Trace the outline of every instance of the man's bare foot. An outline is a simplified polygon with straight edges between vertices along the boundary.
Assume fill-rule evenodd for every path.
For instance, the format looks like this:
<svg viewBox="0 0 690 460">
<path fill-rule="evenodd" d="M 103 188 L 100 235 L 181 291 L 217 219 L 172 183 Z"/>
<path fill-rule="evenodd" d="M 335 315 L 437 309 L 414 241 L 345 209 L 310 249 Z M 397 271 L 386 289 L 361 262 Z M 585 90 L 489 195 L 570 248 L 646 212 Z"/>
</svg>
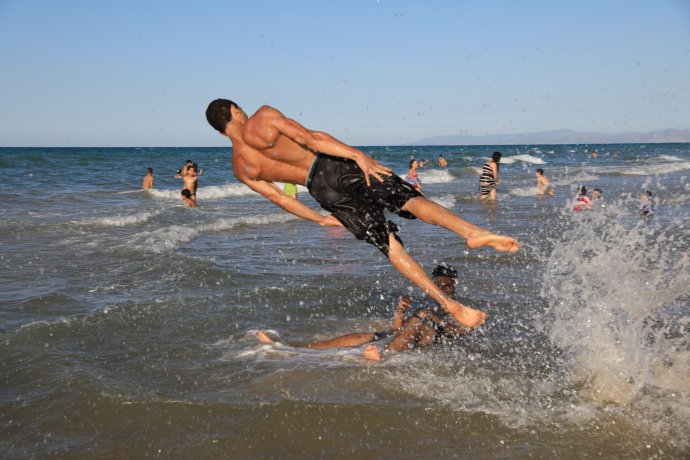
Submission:
<svg viewBox="0 0 690 460">
<path fill-rule="evenodd" d="M 466 326 L 470 328 L 474 328 L 484 323 L 487 319 L 487 315 L 485 312 L 465 306 L 462 309 L 459 315 L 455 317 L 457 321 Z"/>
<path fill-rule="evenodd" d="M 450 313 L 454 318 L 459 323 L 470 328 L 474 328 L 480 325 L 486 321 L 487 315 L 485 312 L 463 305 L 457 302 L 452 302 L 452 303 L 444 306 L 444 309 Z"/>
<path fill-rule="evenodd" d="M 262 331 L 258 331 L 257 335 L 258 337 L 259 342 L 263 344 L 269 344 L 274 343 L 274 340 L 273 340 L 269 337 Z"/>
<path fill-rule="evenodd" d="M 483 232 L 467 239 L 467 244 L 471 249 L 475 249 L 486 246 L 492 247 L 494 249 L 499 252 L 517 252 L 520 248 L 520 243 L 514 238 L 505 236 L 497 235 L 490 232 Z"/>
<path fill-rule="evenodd" d="M 380 361 L 381 359 L 381 352 L 379 348 L 375 345 L 368 345 L 364 350 L 364 358 L 369 360 L 376 361 Z"/>
</svg>

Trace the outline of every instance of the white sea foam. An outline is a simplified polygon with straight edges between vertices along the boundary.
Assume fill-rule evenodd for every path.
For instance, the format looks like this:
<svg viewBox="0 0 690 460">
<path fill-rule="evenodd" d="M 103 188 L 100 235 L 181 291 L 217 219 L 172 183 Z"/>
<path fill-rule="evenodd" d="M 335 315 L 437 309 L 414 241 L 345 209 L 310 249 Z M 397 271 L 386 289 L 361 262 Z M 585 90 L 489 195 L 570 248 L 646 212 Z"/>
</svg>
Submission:
<svg viewBox="0 0 690 460">
<path fill-rule="evenodd" d="M 297 217 L 286 213 L 277 213 L 266 215 L 246 216 L 235 218 L 224 218 L 215 220 L 209 223 L 194 225 L 174 225 L 147 232 L 141 233 L 133 236 L 127 245 L 137 247 L 143 250 L 160 253 L 172 250 L 197 238 L 200 234 L 227 231 L 241 225 L 269 225 L 298 219 Z"/>
<path fill-rule="evenodd" d="M 669 174 L 686 170 L 690 170 L 690 162 L 684 161 L 677 162 L 675 161 L 667 163 L 647 165 L 620 169 L 617 173 L 624 175 L 644 176 L 649 175 Z"/>
<path fill-rule="evenodd" d="M 646 424 L 648 420 L 657 420 L 651 428 L 663 430 L 675 426 L 690 415 L 690 409 L 681 403 L 690 399 L 690 352 L 687 348 L 687 333 L 690 323 L 688 300 L 690 280 L 690 235 L 681 221 L 659 228 L 639 223 L 631 229 L 619 215 L 606 212 L 598 212 L 584 216 L 574 216 L 575 228 L 566 230 L 555 244 L 544 275 L 542 294 L 549 304 L 544 328 L 554 344 L 563 350 L 573 370 L 573 384 L 581 386 L 580 395 L 587 400 L 624 406 L 639 418 L 636 423 Z"/>
<path fill-rule="evenodd" d="M 661 159 L 674 162 L 684 162 L 685 160 L 676 156 L 670 155 L 661 155 L 657 158 Z"/>
<path fill-rule="evenodd" d="M 599 179 L 599 177 L 595 175 L 592 175 L 584 171 L 580 171 L 580 172 L 562 177 L 556 180 L 552 180 L 551 183 L 558 186 L 581 185 L 591 184 Z"/>
<path fill-rule="evenodd" d="M 149 221 L 153 217 L 159 214 L 159 212 L 139 212 L 141 213 L 129 214 L 120 214 L 81 221 L 75 221 L 74 224 L 85 225 L 113 226 L 118 227 L 139 224 Z"/>
<path fill-rule="evenodd" d="M 210 199 L 216 199 L 237 196 L 259 195 L 244 184 L 227 184 L 220 186 L 213 186 L 199 187 L 197 191 L 197 196 L 199 200 Z M 176 189 L 172 190 L 168 189 L 155 189 L 147 191 L 156 198 L 180 200 L 180 190 Z"/>
<path fill-rule="evenodd" d="M 507 156 L 503 156 L 500 161 L 503 164 L 512 164 L 518 161 L 533 164 L 545 164 L 545 161 L 543 159 L 527 154 L 518 154 L 520 155 Z"/>
<path fill-rule="evenodd" d="M 470 166 L 465 169 L 468 169 L 476 175 L 479 176 L 481 175 L 483 171 L 483 167 L 471 166 Z"/>
<path fill-rule="evenodd" d="M 456 178 L 451 172 L 445 169 L 423 169 L 419 171 L 419 176 L 423 184 L 427 184 L 448 183 L 454 181 Z"/>
<path fill-rule="evenodd" d="M 511 188 L 505 192 L 514 196 L 523 197 L 538 196 L 538 190 L 535 185 L 535 187 L 519 187 Z"/>
</svg>

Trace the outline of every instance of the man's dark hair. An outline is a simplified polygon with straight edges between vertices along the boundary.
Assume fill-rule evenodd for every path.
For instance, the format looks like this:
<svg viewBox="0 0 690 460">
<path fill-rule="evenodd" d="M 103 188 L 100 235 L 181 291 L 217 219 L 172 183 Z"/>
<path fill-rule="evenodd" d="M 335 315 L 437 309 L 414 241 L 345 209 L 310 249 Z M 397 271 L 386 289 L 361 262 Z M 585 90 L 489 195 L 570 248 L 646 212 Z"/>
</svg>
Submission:
<svg viewBox="0 0 690 460">
<path fill-rule="evenodd" d="M 232 116 L 231 117 L 230 107 L 237 107 L 237 104 L 229 100 L 223 99 L 216 99 L 210 103 L 206 111 L 206 118 L 210 125 L 219 132 L 224 134 L 226 126 L 231 120 Z"/>
<path fill-rule="evenodd" d="M 540 174 L 541 175 L 545 174 L 544 173 L 544 170 L 542 168 L 538 168 L 537 170 L 536 168 L 536 172 Z"/>
<path fill-rule="evenodd" d="M 651 198 L 652 196 L 652 192 L 648 190 L 646 192 L 645 190 L 645 195 L 646 193 L 647 197 Z"/>
<path fill-rule="evenodd" d="M 586 195 L 587 193 L 587 188 L 584 186 L 582 186 L 579 193 L 581 195 Z"/>
<path fill-rule="evenodd" d="M 153 168 L 149 167 L 148 169 L 147 167 L 147 173 L 153 173 Z"/>
<path fill-rule="evenodd" d="M 432 273 L 432 277 L 442 277 L 457 278 L 457 271 L 452 267 L 444 263 L 442 263 L 435 268 Z"/>
</svg>

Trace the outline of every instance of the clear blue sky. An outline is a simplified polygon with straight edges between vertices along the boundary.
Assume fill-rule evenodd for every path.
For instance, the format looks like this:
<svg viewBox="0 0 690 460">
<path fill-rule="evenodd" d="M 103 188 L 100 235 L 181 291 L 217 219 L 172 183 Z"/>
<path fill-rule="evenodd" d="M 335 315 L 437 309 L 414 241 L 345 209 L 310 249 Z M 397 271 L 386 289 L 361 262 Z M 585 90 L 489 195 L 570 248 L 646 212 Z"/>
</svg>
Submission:
<svg viewBox="0 0 690 460">
<path fill-rule="evenodd" d="M 230 144 L 208 126 L 203 114 L 209 101 L 219 97 L 235 100 L 250 114 L 266 103 L 308 127 L 325 131 L 352 145 L 395 145 L 439 135 L 520 133 L 560 129 L 581 131 L 628 132 L 690 127 L 690 0 L 471 1 L 393 0 L 188 1 L 0 0 L 0 146 L 222 146 Z"/>
</svg>

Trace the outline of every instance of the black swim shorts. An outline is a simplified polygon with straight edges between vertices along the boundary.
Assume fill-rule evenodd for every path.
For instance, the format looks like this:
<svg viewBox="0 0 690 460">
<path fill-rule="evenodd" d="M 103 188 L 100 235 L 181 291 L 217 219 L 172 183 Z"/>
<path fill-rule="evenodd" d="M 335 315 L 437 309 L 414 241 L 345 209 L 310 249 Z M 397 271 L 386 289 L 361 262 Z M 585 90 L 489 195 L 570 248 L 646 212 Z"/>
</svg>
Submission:
<svg viewBox="0 0 690 460">
<path fill-rule="evenodd" d="M 400 241 L 396 234 L 397 228 L 394 223 L 384 219 L 384 208 L 404 218 L 415 219 L 413 215 L 401 209 L 409 199 L 422 195 L 410 185 L 395 174 L 388 176 L 382 175 L 384 182 L 370 176 L 371 185 L 367 186 L 363 172 L 353 160 L 322 154 L 318 154 L 312 166 L 307 182 L 307 187 L 310 193 L 324 209 L 330 212 L 357 238 L 372 243 L 387 256 L 389 249 L 389 236 L 392 232 L 396 239 Z"/>
</svg>

